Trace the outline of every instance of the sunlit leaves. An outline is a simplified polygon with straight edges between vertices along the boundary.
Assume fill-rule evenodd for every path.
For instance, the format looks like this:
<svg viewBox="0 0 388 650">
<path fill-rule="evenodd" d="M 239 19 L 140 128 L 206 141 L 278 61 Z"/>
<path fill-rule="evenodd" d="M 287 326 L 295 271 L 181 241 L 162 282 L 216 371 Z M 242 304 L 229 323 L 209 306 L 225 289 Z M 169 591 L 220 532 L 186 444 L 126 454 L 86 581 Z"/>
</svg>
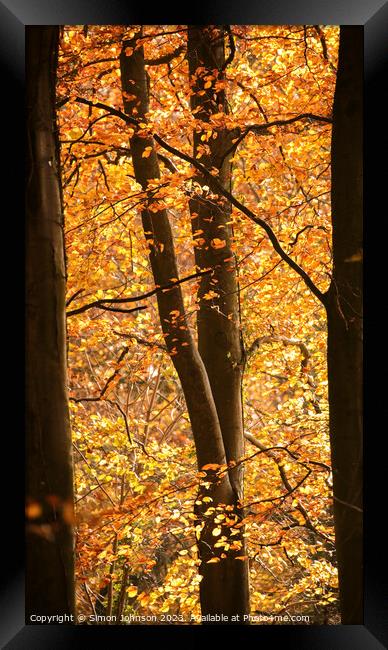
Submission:
<svg viewBox="0 0 388 650">
<path fill-rule="evenodd" d="M 222 240 L 218 238 L 215 238 L 211 240 L 211 246 L 215 249 L 220 249 L 225 247 L 226 245 L 226 244 L 225 240 Z"/>
<path fill-rule="evenodd" d="M 132 598 L 136 596 L 138 592 L 138 588 L 136 586 L 132 585 L 131 584 L 128 588 L 127 586 L 126 592 L 129 598 Z"/>
<path fill-rule="evenodd" d="M 168 253 L 167 244 L 147 229 L 148 243 L 142 235 L 141 212 L 145 209 L 154 214 L 167 207 L 172 227 L 180 275 L 196 272 L 194 253 L 216 252 L 222 265 L 238 264 L 241 335 L 246 351 L 257 337 L 274 335 L 303 340 L 311 354 L 308 372 L 302 370 L 300 350 L 275 342 L 261 346 L 244 360 L 244 426 L 265 448 L 278 448 L 271 456 L 247 441 L 242 460 L 245 470 L 244 521 L 248 545 L 252 611 L 298 611 L 335 604 L 336 584 L 332 539 L 330 456 L 328 430 L 325 315 L 312 296 L 276 254 L 260 228 L 233 208 L 229 222 L 230 234 L 215 226 L 210 237 L 188 208 L 191 196 L 220 205 L 220 200 L 187 163 L 158 149 L 160 178 L 151 178 L 146 191 L 135 182 L 129 142 L 133 129 L 117 118 L 104 117 L 104 111 L 76 104 L 75 96 L 86 97 L 122 108 L 119 57 L 122 39 L 133 39 L 138 32 L 137 26 L 88 26 L 87 36 L 81 26 L 65 26 L 61 43 L 58 97 L 69 99 L 58 108 L 61 145 L 68 284 L 68 299 L 82 289 L 71 305 L 75 307 L 92 300 L 137 295 L 154 287 L 147 258 L 149 250 L 162 257 Z M 147 309 L 134 315 L 92 310 L 68 319 L 70 401 L 75 457 L 77 524 L 77 578 L 95 593 L 113 580 L 113 602 L 117 604 L 126 567 L 139 582 L 129 578 L 124 590 L 134 612 L 199 612 L 198 595 L 199 582 L 197 544 L 208 522 L 214 554 L 207 562 L 216 565 L 231 553 L 238 562 L 249 562 L 242 550 L 241 529 L 232 506 L 219 507 L 207 493 L 198 494 L 201 480 L 208 487 L 233 467 L 209 462 L 198 473 L 186 405 L 174 370 L 167 356 L 154 296 L 147 301 Z M 206 98 L 224 89 L 228 97 L 229 114 L 217 108 L 206 123 L 199 108 L 190 112 L 193 79 L 189 79 L 185 54 L 186 26 L 144 26 L 144 35 L 126 50 L 126 57 L 143 44 L 146 59 L 152 60 L 183 46 L 183 52 L 169 65 L 147 65 L 151 93 L 149 111 L 137 132 L 144 145 L 142 156 L 145 164 L 153 151 L 147 139 L 155 130 L 180 151 L 191 155 L 193 131 L 201 135 L 196 159 L 206 165 L 212 144 L 221 141 L 224 128 L 242 133 L 247 126 L 293 117 L 308 111 L 325 117 L 331 114 L 339 28 L 306 26 L 231 26 L 237 51 L 222 80 L 217 70 L 196 69 L 201 86 L 198 97 Z M 266 133 L 232 137 L 232 178 L 225 179 L 237 198 L 273 227 L 283 247 L 302 265 L 323 291 L 329 286 L 331 267 L 330 184 L 330 124 L 305 120 L 286 126 L 273 127 Z M 201 281 L 200 301 L 210 310 L 219 309 L 227 320 L 217 283 Z M 191 333 L 196 340 L 197 281 L 184 285 L 184 301 Z M 32 523 L 41 517 L 40 504 L 31 501 L 26 512 Z M 289 497 L 284 480 L 294 487 L 307 471 L 303 463 L 313 472 Z M 172 307 L 168 323 L 179 331 L 182 314 Z M 80 606 L 89 612 L 90 603 L 84 589 L 78 591 Z M 120 370 L 100 400 L 102 389 L 116 368 Z M 123 343 L 130 349 L 122 363 L 117 362 Z M 192 505 L 203 511 L 204 522 L 199 524 Z M 360 252 L 355 250 L 346 261 L 357 264 Z M 211 167 L 209 173 L 220 178 L 219 169 Z M 233 362 L 226 347 L 225 361 Z"/>
</svg>

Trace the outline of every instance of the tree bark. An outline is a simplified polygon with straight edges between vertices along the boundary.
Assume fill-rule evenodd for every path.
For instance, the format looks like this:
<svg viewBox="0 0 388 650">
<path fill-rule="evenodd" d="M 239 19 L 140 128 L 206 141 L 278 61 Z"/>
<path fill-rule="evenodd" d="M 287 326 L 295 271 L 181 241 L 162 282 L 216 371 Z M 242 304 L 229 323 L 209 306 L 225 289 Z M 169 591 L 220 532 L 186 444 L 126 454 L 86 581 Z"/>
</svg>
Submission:
<svg viewBox="0 0 388 650">
<path fill-rule="evenodd" d="M 202 277 L 198 292 L 199 311 L 197 315 L 198 347 L 208 375 L 220 425 L 227 462 L 239 460 L 244 454 L 243 416 L 242 411 L 242 377 L 244 362 L 239 306 L 239 292 L 236 263 L 232 248 L 231 203 L 222 196 L 207 201 L 206 180 L 198 173 L 193 180 L 202 191 L 198 198 L 190 199 L 190 209 L 196 265 L 198 270 L 212 269 L 212 274 Z M 191 108 L 199 126 L 193 133 L 194 158 L 200 157 L 202 164 L 215 173 L 218 179 L 226 189 L 231 189 L 231 153 L 227 154 L 233 146 L 236 130 L 228 130 L 222 121 L 229 112 L 223 84 L 227 62 L 225 54 L 225 28 L 213 26 L 188 26 L 188 57 L 191 91 Z M 232 553 L 228 572 L 229 590 L 241 602 L 241 614 L 249 614 L 248 562 L 234 561 Z M 229 473 L 235 496 L 235 513 L 240 520 L 243 512 L 237 506 L 243 498 L 243 465 L 239 465 Z M 244 556 L 246 552 L 242 528 L 238 538 L 242 546 L 237 555 Z M 212 122 L 213 117 L 222 118 L 217 127 Z M 212 614 L 213 603 L 209 601 L 205 607 Z"/>
<path fill-rule="evenodd" d="M 335 530 L 340 592 L 341 617 L 344 624 L 363 624 L 363 608 L 362 479 L 362 279 L 362 167 L 363 161 L 362 126 L 363 60 L 363 33 L 361 27 L 343 25 L 340 30 L 339 61 L 333 111 L 332 153 L 332 213 L 333 235 L 333 272 L 331 285 L 326 296 L 326 307 L 328 323 L 328 370 L 331 450 L 332 458 Z"/>
<path fill-rule="evenodd" d="M 32 615 L 74 614 L 74 568 L 72 522 L 73 502 L 73 479 L 70 426 L 68 409 L 65 307 L 65 295 L 66 287 L 62 207 L 60 190 L 58 144 L 55 114 L 55 92 L 58 37 L 58 27 L 33 27 L 26 29 L 27 79 L 27 172 L 26 209 L 26 476 L 27 516 L 26 555 L 26 621 Z"/>
<path fill-rule="evenodd" d="M 160 321 L 168 350 L 182 385 L 191 422 L 199 470 L 208 465 L 221 465 L 226 463 L 226 454 L 217 411 L 205 366 L 191 335 L 185 316 L 182 292 L 179 285 L 169 291 L 157 294 Z M 241 583 L 235 580 L 236 573 L 241 574 L 241 561 L 229 558 L 221 559 L 222 549 L 213 547 L 217 539 L 211 534 L 216 525 L 214 521 L 217 511 L 206 515 L 210 505 L 215 507 L 222 504 L 235 508 L 236 496 L 227 472 L 220 478 L 215 469 L 208 469 L 203 472 L 203 481 L 197 501 L 196 513 L 202 529 L 199 533 L 198 545 L 201 562 L 200 572 L 203 576 L 200 593 L 202 614 L 224 614 L 230 623 L 232 615 L 246 612 L 245 593 Z M 147 207 L 142 210 L 142 219 L 144 231 L 149 247 L 149 257 L 155 284 L 162 285 L 174 278 L 178 278 L 178 272 L 173 237 L 167 211 L 163 209 L 153 210 L 153 200 L 149 194 Z M 136 46 L 136 38 L 124 42 L 120 58 L 124 108 L 127 114 L 145 121 L 148 110 L 148 84 L 142 47 Z M 136 179 L 146 192 L 149 180 L 160 178 L 159 165 L 153 137 L 143 137 L 136 126 L 130 140 L 133 167 Z M 222 526 L 222 533 L 230 536 L 230 527 Z M 148 146 L 149 155 L 142 156 Z M 203 502 L 203 497 L 209 497 L 211 501 Z M 208 564 L 209 559 L 218 561 Z"/>
</svg>

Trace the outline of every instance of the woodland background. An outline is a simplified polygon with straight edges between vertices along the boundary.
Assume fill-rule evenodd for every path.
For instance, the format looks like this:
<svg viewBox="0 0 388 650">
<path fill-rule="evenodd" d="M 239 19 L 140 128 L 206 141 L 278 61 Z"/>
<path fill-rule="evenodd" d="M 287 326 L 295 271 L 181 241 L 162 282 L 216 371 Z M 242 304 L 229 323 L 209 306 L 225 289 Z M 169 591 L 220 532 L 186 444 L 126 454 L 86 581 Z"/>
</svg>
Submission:
<svg viewBox="0 0 388 650">
<path fill-rule="evenodd" d="M 41 423 L 30 431 L 27 516 L 29 521 L 31 584 L 28 600 L 32 612 L 46 591 L 42 611 L 75 611 L 86 616 L 170 615 L 169 623 L 183 623 L 193 614 L 217 612 L 309 616 L 313 624 L 361 622 L 361 431 L 360 424 L 361 204 L 361 38 L 359 29 L 324 26 L 66 26 L 60 30 L 31 28 L 31 132 L 30 218 L 33 233 L 28 264 L 31 302 L 38 301 L 30 317 L 31 419 Z M 57 563 L 56 548 L 65 549 L 67 568 L 62 605 L 58 601 L 58 569 L 51 569 L 48 591 L 41 561 Z M 46 356 L 57 359 L 62 387 L 48 406 L 36 385 L 37 369 L 42 366 L 48 392 L 56 375 Z M 76 592 L 72 585 L 72 529 L 76 543 Z M 42 321 L 49 310 L 55 316 L 48 326 Z M 38 292 L 37 272 L 48 291 Z M 42 430 L 48 441 L 42 463 Z M 53 331 L 54 348 L 46 352 Z M 50 242 L 46 257 L 41 241 Z M 48 426 L 41 425 L 51 408 Z"/>
</svg>

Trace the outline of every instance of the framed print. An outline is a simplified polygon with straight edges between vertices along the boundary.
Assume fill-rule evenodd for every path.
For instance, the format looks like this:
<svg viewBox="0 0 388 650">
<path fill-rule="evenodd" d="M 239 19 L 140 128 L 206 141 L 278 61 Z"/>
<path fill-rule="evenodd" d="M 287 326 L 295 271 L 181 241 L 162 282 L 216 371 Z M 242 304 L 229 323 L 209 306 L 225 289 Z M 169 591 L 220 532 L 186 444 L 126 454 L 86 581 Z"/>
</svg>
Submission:
<svg viewBox="0 0 388 650">
<path fill-rule="evenodd" d="M 127 633 L 161 637 L 210 634 L 216 643 L 220 626 L 263 643 L 290 643 L 302 648 L 382 648 L 387 641 L 386 599 L 380 519 L 368 507 L 382 496 L 383 458 L 373 430 L 364 435 L 363 414 L 369 427 L 380 383 L 370 399 L 364 392 L 364 373 L 380 355 L 378 347 L 363 360 L 363 241 L 372 241 L 372 203 L 384 188 L 383 166 L 376 164 L 382 132 L 381 108 L 388 10 L 382 1 L 360 2 L 213 6 L 190 13 L 163 8 L 147 12 L 126 3 L 26 3 L 8 0 L 0 5 L 0 55 L 4 66 L 3 123 L 11 142 L 6 148 L 6 174 L 21 190 L 9 194 L 16 234 L 6 238 L 21 252 L 19 220 L 25 212 L 24 266 L 25 288 L 25 357 L 18 341 L 5 346 L 8 390 L 13 397 L 25 364 L 25 416 L 19 406 L 11 410 L 25 436 L 7 435 L 7 459 L 20 459 L 21 439 L 25 439 L 25 473 L 5 482 L 7 538 L 1 590 L 2 646 L 8 648 L 85 646 L 96 633 L 108 643 Z M 384 277 L 381 255 L 367 257 L 372 277 Z M 371 318 L 368 338 L 381 346 L 380 320 Z M 25 524 L 19 518 L 19 503 L 25 504 Z"/>
</svg>

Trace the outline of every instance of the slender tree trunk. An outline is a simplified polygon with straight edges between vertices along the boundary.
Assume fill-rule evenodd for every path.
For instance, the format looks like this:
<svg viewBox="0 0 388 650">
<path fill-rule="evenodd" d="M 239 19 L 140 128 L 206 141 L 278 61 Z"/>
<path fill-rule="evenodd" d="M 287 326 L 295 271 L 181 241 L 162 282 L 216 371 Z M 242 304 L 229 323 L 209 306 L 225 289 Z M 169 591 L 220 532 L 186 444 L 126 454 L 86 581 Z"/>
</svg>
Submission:
<svg viewBox="0 0 388 650">
<path fill-rule="evenodd" d="M 49 615 L 74 613 L 74 579 L 72 522 L 73 500 L 73 481 L 70 427 L 67 396 L 65 303 L 66 280 L 65 275 L 63 224 L 60 188 L 55 112 L 55 91 L 58 38 L 58 27 L 34 27 L 26 29 L 27 79 L 27 147 L 26 304 L 26 488 L 28 517 L 26 543 L 26 615 L 28 623 L 31 614 Z"/>
<path fill-rule="evenodd" d="M 190 418 L 197 455 L 197 462 L 200 469 L 207 465 L 223 465 L 227 460 L 217 411 L 205 366 L 190 333 L 185 315 L 181 288 L 178 286 L 167 292 L 160 292 L 157 296 L 160 320 L 167 347 L 181 382 Z M 213 507 L 220 504 L 229 505 L 234 511 L 236 496 L 227 472 L 220 480 L 214 469 L 205 469 L 198 501 L 202 503 L 195 509 L 202 529 L 199 535 L 198 545 L 201 562 L 201 606 L 203 614 L 214 613 L 227 615 L 230 623 L 231 616 L 245 610 L 245 602 L 240 601 L 244 594 L 241 589 L 236 589 L 234 565 L 242 564 L 240 560 L 221 559 L 222 549 L 213 547 L 217 539 L 212 532 L 217 525 L 214 521 L 217 511 L 205 515 L 210 503 Z M 143 229 L 149 246 L 149 256 L 155 284 L 161 285 L 178 276 L 173 237 L 167 211 L 154 208 L 154 202 L 150 196 L 147 205 L 142 212 Z M 124 42 L 120 58 L 124 108 L 127 114 L 145 121 L 145 116 L 148 111 L 148 84 L 142 47 L 136 47 L 136 38 Z M 145 191 L 150 179 L 160 179 L 160 172 L 153 137 L 144 137 L 136 127 L 130 137 L 130 144 L 135 177 Z M 223 535 L 230 536 L 230 527 L 222 526 Z M 211 498 L 209 502 L 201 501 L 204 496 Z M 207 563 L 216 558 L 216 562 Z"/>
<path fill-rule="evenodd" d="M 328 367 L 331 447 L 333 475 L 334 511 L 342 624 L 363 624 L 362 525 L 362 335 L 362 152 L 363 33 L 361 27 L 346 26 L 340 28 L 339 62 L 333 112 L 332 155 L 333 276 L 331 285 L 326 297 L 326 306 L 328 322 Z"/>
<path fill-rule="evenodd" d="M 242 400 L 242 374 L 244 361 L 239 310 L 239 293 L 236 264 L 232 248 L 231 204 L 222 197 L 206 201 L 206 181 L 198 174 L 193 180 L 202 188 L 201 196 L 190 200 L 191 219 L 196 263 L 199 270 L 212 269 L 212 275 L 202 276 L 198 292 L 199 308 L 197 320 L 198 328 L 198 347 L 208 375 L 218 415 L 227 461 L 236 461 L 244 455 Z M 224 121 L 229 111 L 223 85 L 225 68 L 228 62 L 225 56 L 225 29 L 213 26 L 188 26 L 188 57 L 191 88 L 191 107 L 200 127 L 193 134 L 194 158 L 200 157 L 200 161 L 213 172 L 226 189 L 231 189 L 231 174 L 230 152 L 236 132 L 227 129 Z M 228 588 L 232 599 L 240 603 L 239 614 L 249 614 L 248 562 L 234 561 L 232 552 L 228 561 Z M 243 495 L 243 465 L 239 465 L 229 474 L 235 495 L 235 514 L 241 519 L 242 511 L 237 506 Z M 216 603 L 204 593 L 203 602 L 205 610 L 212 613 Z M 238 537 L 241 547 L 234 555 L 245 556 L 245 546 L 242 527 Z"/>
</svg>

